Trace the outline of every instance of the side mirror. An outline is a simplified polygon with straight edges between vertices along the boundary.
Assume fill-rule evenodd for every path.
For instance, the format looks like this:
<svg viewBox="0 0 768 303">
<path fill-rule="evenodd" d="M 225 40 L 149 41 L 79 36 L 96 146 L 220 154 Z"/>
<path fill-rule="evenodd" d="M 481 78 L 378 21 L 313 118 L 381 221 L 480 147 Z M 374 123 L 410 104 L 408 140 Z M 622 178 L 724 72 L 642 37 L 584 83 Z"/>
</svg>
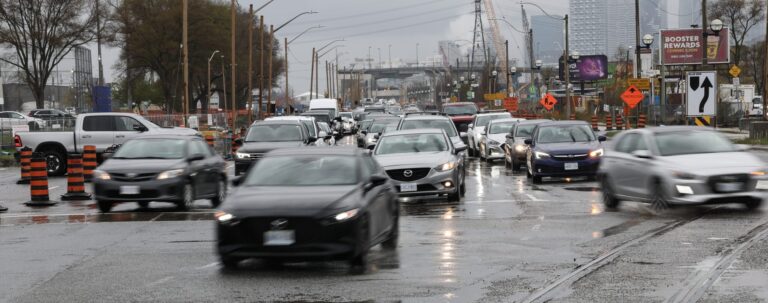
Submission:
<svg viewBox="0 0 768 303">
<path fill-rule="evenodd" d="M 376 134 L 372 137 L 377 140 L 380 138 L 381 134 Z"/>
<path fill-rule="evenodd" d="M 145 126 L 141 125 L 134 125 L 133 128 L 134 131 L 143 132 L 149 131 L 148 130 Z"/>
<path fill-rule="evenodd" d="M 511 134 L 506 134 L 505 138 L 506 137 L 508 139 L 514 139 L 514 136 Z"/>
<path fill-rule="evenodd" d="M 650 151 L 646 150 L 637 150 L 632 152 L 632 155 L 638 158 L 647 159 L 653 159 L 653 156 Z"/>
<path fill-rule="evenodd" d="M 389 180 L 389 178 L 385 175 L 377 173 L 371 175 L 369 180 L 371 184 L 375 185 L 376 186 L 383 184 Z"/>
<path fill-rule="evenodd" d="M 190 156 L 187 159 L 188 162 L 193 162 L 203 160 L 205 159 L 205 156 L 202 154 L 194 154 Z"/>
<path fill-rule="evenodd" d="M 605 136 L 598 136 L 598 141 L 601 142 L 605 142 L 607 139 L 607 137 Z"/>
<path fill-rule="evenodd" d="M 468 128 L 474 128 L 474 124 L 470 123 L 468 126 Z"/>
<path fill-rule="evenodd" d="M 244 142 L 242 138 L 239 138 L 234 140 L 235 144 L 239 145 L 243 145 Z"/>
<path fill-rule="evenodd" d="M 463 146 L 455 147 L 454 152 L 455 150 L 455 154 L 458 154 L 467 150 L 467 146 L 465 145 L 461 145 Z"/>
<path fill-rule="evenodd" d="M 311 136 L 307 138 L 307 143 L 310 144 L 315 142 L 319 139 L 317 137 L 313 137 Z"/>
<path fill-rule="evenodd" d="M 468 138 L 468 134 L 465 132 L 460 132 L 460 134 L 459 134 L 461 138 Z"/>
<path fill-rule="evenodd" d="M 374 144 L 372 144 L 366 147 L 368 148 L 366 149 L 370 150 L 374 150 L 376 145 Z"/>
<path fill-rule="evenodd" d="M 524 142 L 526 145 L 532 145 L 533 143 L 532 139 L 525 139 Z"/>
<path fill-rule="evenodd" d="M 367 135 L 368 133 L 368 131 L 366 130 L 362 130 L 360 131 L 363 135 Z"/>
<path fill-rule="evenodd" d="M 245 175 L 240 175 L 242 176 L 238 176 L 231 179 L 231 184 L 236 187 L 241 185 L 243 182 L 245 178 Z"/>
</svg>

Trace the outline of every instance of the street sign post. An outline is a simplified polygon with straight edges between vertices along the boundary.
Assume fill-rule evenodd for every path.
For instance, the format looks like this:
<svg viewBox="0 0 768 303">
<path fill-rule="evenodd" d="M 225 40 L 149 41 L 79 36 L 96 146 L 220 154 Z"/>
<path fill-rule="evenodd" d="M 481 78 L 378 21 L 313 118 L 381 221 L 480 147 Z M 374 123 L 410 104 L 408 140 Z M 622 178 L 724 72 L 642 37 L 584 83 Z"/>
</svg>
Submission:
<svg viewBox="0 0 768 303">
<path fill-rule="evenodd" d="M 691 117 L 706 116 L 716 116 L 716 108 L 717 84 L 716 73 L 713 71 L 705 71 L 703 72 L 688 72 L 687 77 L 687 112 L 687 116 Z"/>
<path fill-rule="evenodd" d="M 630 109 L 634 109 L 638 103 L 639 103 L 644 99 L 644 95 L 638 88 L 631 84 L 628 89 L 621 95 L 622 100 L 628 105 Z"/>
</svg>

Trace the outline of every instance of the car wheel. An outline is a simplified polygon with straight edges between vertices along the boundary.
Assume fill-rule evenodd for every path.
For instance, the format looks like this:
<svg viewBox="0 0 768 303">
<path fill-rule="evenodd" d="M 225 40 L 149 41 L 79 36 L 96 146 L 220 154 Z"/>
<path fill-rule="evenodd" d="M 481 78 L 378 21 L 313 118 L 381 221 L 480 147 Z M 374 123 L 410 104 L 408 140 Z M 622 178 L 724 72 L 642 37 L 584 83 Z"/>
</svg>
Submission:
<svg viewBox="0 0 768 303">
<path fill-rule="evenodd" d="M 397 210 L 395 214 L 394 213 L 393 225 L 388 237 L 382 244 L 382 247 L 389 250 L 393 250 L 397 248 L 397 246 L 399 235 L 399 214 Z"/>
<path fill-rule="evenodd" d="M 237 258 L 225 256 L 221 256 L 220 258 L 220 262 L 222 265 L 224 269 L 236 269 L 241 260 L 240 258 Z"/>
<path fill-rule="evenodd" d="M 459 187 L 457 187 L 454 193 L 448 194 L 448 198 L 447 196 L 449 202 L 460 202 L 461 198 L 461 191 Z"/>
<path fill-rule="evenodd" d="M 179 209 L 182 210 L 189 210 L 193 208 L 194 200 L 194 189 L 192 185 L 190 184 L 185 184 L 182 193 L 182 199 L 178 204 Z"/>
<path fill-rule="evenodd" d="M 603 202 L 606 208 L 610 209 L 614 209 L 618 207 L 620 203 L 620 200 L 616 198 L 615 193 L 610 184 L 608 180 L 607 176 L 603 176 L 601 184 L 602 196 Z"/>
<path fill-rule="evenodd" d="M 463 177 L 461 181 L 460 189 L 460 193 L 461 197 L 464 197 L 466 193 L 466 188 L 465 177 Z"/>
<path fill-rule="evenodd" d="M 651 208 L 658 210 L 664 210 L 669 208 L 670 206 L 668 199 L 664 191 L 661 183 L 657 183 L 654 187 L 653 193 L 653 197 L 651 201 Z"/>
<path fill-rule="evenodd" d="M 350 264 L 354 272 L 360 273 L 364 273 L 367 268 L 368 264 L 368 253 L 370 249 L 369 238 L 369 226 L 367 217 L 363 216 L 359 224 L 361 226 L 358 230 L 358 248 L 354 255 L 350 260 Z"/>
<path fill-rule="evenodd" d="M 745 207 L 749 210 L 753 210 L 757 209 L 761 207 L 763 203 L 763 200 L 761 199 L 755 199 L 751 201 L 746 203 L 745 202 Z"/>
<path fill-rule="evenodd" d="M 216 196 L 211 199 L 211 203 L 214 208 L 218 207 L 221 203 L 225 200 L 227 192 L 227 186 L 226 182 L 223 179 L 218 181 L 217 192 Z"/>
<path fill-rule="evenodd" d="M 532 177 L 534 185 L 535 184 L 541 184 L 543 181 L 541 176 L 539 176 L 533 175 Z"/>
<path fill-rule="evenodd" d="M 114 203 L 110 201 L 104 201 L 100 200 L 96 202 L 100 212 L 105 213 L 106 213 L 110 212 L 113 207 Z"/>
<path fill-rule="evenodd" d="M 143 202 L 138 202 L 139 207 L 145 209 L 149 207 L 150 202 L 142 201 Z"/>
<path fill-rule="evenodd" d="M 46 162 L 47 170 L 48 174 L 52 176 L 63 176 L 66 172 L 66 159 L 63 154 L 55 150 L 48 150 L 42 152 Z"/>
</svg>

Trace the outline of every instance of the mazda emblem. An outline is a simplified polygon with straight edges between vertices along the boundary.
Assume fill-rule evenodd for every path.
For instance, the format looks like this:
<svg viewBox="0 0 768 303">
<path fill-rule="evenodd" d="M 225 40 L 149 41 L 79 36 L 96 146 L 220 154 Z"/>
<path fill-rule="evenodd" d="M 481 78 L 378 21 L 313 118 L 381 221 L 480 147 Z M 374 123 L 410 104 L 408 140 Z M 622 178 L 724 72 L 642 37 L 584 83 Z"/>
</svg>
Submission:
<svg viewBox="0 0 768 303">
<path fill-rule="evenodd" d="M 284 219 L 276 219 L 270 223 L 272 229 L 275 230 L 281 230 L 286 228 L 288 223 L 288 220 Z"/>
<path fill-rule="evenodd" d="M 413 171 L 411 170 L 406 170 L 403 172 L 403 176 L 407 178 L 409 178 L 413 176 Z"/>
<path fill-rule="evenodd" d="M 137 176 L 137 174 L 135 173 L 128 173 L 125 175 L 129 178 L 133 178 Z"/>
</svg>

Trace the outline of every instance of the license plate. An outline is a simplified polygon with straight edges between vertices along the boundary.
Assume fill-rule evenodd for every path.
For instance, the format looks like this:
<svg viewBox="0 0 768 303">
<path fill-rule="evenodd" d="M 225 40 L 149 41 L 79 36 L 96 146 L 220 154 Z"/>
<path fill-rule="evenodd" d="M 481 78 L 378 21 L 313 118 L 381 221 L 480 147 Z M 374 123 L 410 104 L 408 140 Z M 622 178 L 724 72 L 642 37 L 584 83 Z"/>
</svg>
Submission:
<svg viewBox="0 0 768 303">
<path fill-rule="evenodd" d="M 401 184 L 400 186 L 401 192 L 413 192 L 417 191 L 417 184 Z"/>
<path fill-rule="evenodd" d="M 264 246 L 284 246 L 291 245 L 295 243 L 295 235 L 293 230 L 280 230 L 276 231 L 268 231 L 264 233 Z"/>
<path fill-rule="evenodd" d="M 733 192 L 742 190 L 743 184 L 741 183 L 717 183 L 716 186 L 717 190 L 721 192 Z"/>
<path fill-rule="evenodd" d="M 120 186 L 120 194 L 123 195 L 136 195 L 140 193 L 140 187 L 138 186 Z"/>
<path fill-rule="evenodd" d="M 565 163 L 564 165 L 564 169 L 567 170 L 577 170 L 579 169 L 578 162 L 573 162 L 575 163 Z"/>
</svg>

